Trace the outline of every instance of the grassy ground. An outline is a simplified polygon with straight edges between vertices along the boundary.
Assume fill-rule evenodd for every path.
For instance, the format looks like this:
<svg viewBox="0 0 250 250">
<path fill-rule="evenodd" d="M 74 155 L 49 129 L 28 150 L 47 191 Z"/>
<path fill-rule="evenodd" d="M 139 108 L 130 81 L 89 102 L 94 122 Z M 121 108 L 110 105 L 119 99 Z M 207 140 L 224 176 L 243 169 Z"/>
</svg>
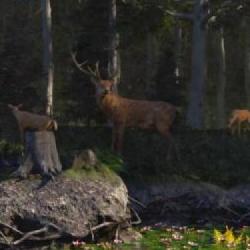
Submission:
<svg viewBox="0 0 250 250">
<path fill-rule="evenodd" d="M 175 227 L 173 228 L 167 228 L 157 229 L 143 228 L 140 230 L 143 234 L 143 238 L 139 241 L 132 244 L 119 244 L 101 243 L 97 245 L 94 245 L 82 243 L 81 246 L 65 245 L 59 248 L 65 250 L 73 249 L 78 250 L 125 250 L 178 250 L 182 249 L 197 250 L 226 250 L 230 249 L 239 250 L 246 250 L 250 249 L 250 229 L 245 227 L 239 230 L 223 229 L 219 230 L 211 229 L 206 229 L 206 230 L 191 228 L 181 227 L 179 228 Z M 220 235 L 222 238 L 218 239 Z M 59 249 L 55 247 L 54 249 Z"/>
</svg>

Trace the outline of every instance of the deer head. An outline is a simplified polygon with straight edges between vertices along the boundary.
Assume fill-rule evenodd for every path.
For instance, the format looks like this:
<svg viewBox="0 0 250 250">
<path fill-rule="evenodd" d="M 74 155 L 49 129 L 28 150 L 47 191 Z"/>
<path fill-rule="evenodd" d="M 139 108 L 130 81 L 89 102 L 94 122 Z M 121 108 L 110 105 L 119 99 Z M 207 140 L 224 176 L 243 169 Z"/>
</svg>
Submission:
<svg viewBox="0 0 250 250">
<path fill-rule="evenodd" d="M 16 105 L 8 104 L 8 106 L 11 110 L 16 111 L 23 107 L 23 104 L 19 104 L 15 106 Z"/>
<path fill-rule="evenodd" d="M 99 62 L 96 63 L 94 69 L 89 66 L 86 66 L 86 61 L 82 62 L 84 63 L 79 63 L 76 58 L 76 53 L 71 53 L 73 61 L 76 66 L 79 70 L 85 74 L 90 77 L 91 82 L 95 85 L 97 98 L 113 92 L 114 82 L 113 80 L 103 80 L 101 77 L 99 69 Z"/>
</svg>

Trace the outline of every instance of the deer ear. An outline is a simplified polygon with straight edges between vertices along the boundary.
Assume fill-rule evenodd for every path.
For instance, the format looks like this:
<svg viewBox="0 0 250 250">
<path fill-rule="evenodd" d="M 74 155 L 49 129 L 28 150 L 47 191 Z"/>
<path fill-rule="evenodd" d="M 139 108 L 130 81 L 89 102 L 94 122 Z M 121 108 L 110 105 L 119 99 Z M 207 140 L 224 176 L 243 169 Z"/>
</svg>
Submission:
<svg viewBox="0 0 250 250">
<path fill-rule="evenodd" d="M 11 104 L 8 104 L 8 106 L 11 110 L 12 109 L 15 107 Z"/>
</svg>

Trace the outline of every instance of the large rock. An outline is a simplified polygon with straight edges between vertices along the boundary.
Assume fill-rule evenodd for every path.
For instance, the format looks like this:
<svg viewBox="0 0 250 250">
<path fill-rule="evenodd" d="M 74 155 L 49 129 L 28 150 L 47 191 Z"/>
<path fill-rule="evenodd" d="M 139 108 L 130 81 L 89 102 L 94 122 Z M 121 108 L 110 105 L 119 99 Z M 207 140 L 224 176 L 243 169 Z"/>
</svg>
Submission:
<svg viewBox="0 0 250 250">
<path fill-rule="evenodd" d="M 97 233 L 98 229 L 111 228 L 115 230 L 118 225 L 124 225 L 130 218 L 130 213 L 127 207 L 128 203 L 128 198 L 127 189 L 121 178 L 107 169 L 100 172 L 93 170 L 86 172 L 86 176 L 81 172 L 75 172 L 71 170 L 66 174 L 57 177 L 42 188 L 38 189 L 40 180 L 28 179 L 20 181 L 8 180 L 0 183 L 0 227 L 5 228 L 4 224 L 8 224 L 12 227 L 17 228 L 24 233 L 33 230 L 39 229 L 46 225 L 50 231 L 57 232 L 60 236 L 66 235 L 78 238 L 82 238 L 90 234 L 93 238 Z M 19 235 L 15 240 L 23 235 Z"/>
<path fill-rule="evenodd" d="M 168 181 L 170 182 L 148 183 L 127 183 L 130 195 L 144 204 L 145 208 L 146 209 L 140 210 L 142 219 L 145 224 L 159 224 L 157 223 L 168 225 L 193 225 L 206 226 L 210 224 L 217 225 L 227 224 L 236 227 L 244 225 L 250 225 L 250 185 L 248 184 L 238 186 L 228 189 L 208 183 L 195 181 Z M 138 208 L 141 208 L 135 203 Z"/>
</svg>

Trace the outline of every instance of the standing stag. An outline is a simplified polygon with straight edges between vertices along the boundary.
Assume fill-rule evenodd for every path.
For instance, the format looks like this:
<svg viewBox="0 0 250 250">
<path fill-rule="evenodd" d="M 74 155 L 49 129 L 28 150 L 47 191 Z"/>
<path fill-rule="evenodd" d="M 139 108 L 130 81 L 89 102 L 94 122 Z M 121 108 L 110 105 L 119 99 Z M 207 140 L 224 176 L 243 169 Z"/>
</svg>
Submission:
<svg viewBox="0 0 250 250">
<path fill-rule="evenodd" d="M 79 70 L 90 77 L 91 82 L 94 83 L 96 90 L 96 99 L 99 106 L 109 120 L 113 123 L 112 138 L 112 150 L 120 154 L 122 153 L 123 137 L 125 128 L 130 127 L 146 129 L 156 129 L 160 134 L 173 143 L 170 131 L 171 126 L 176 116 L 176 107 L 166 102 L 158 101 L 134 100 L 122 97 L 113 91 L 114 87 L 114 80 L 103 80 L 100 75 L 98 62 L 94 70 L 89 67 L 85 68 L 83 67 L 85 63 L 79 63 L 76 59 L 76 54 L 72 54 L 73 61 Z"/>
</svg>

